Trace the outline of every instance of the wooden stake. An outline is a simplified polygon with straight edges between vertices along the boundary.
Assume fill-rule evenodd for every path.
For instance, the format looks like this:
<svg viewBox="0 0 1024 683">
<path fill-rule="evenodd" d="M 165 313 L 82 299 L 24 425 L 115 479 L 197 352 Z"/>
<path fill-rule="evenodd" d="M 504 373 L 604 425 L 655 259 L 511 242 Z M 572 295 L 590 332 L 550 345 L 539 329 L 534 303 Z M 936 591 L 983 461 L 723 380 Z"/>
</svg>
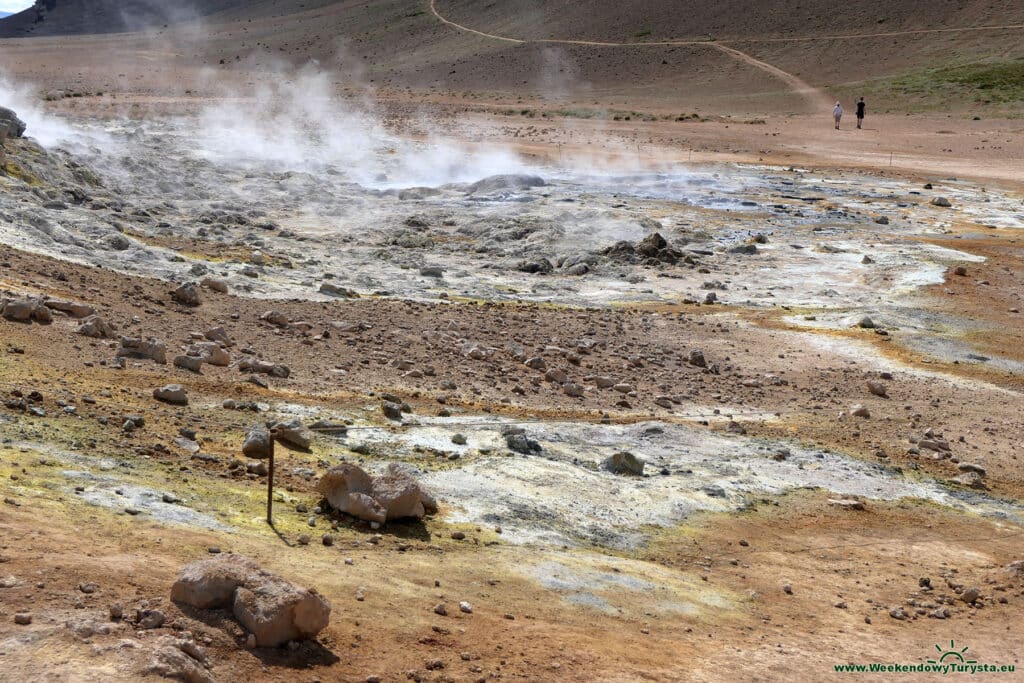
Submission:
<svg viewBox="0 0 1024 683">
<path fill-rule="evenodd" d="M 268 470 L 266 518 L 268 525 L 273 526 L 272 512 L 273 500 L 274 467 L 275 453 L 275 443 L 277 436 L 277 429 L 270 429 L 269 446 L 269 459 Z"/>
</svg>

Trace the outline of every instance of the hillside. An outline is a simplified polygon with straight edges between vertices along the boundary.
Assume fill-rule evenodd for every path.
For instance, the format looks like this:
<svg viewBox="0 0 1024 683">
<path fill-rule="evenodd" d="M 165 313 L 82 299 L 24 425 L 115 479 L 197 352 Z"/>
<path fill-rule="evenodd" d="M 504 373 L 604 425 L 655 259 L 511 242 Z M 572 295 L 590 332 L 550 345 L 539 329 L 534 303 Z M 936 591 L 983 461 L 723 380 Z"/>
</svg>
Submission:
<svg viewBox="0 0 1024 683">
<path fill-rule="evenodd" d="M 387 0 L 379 3 L 356 0 L 197 0 L 187 4 L 154 0 L 47 0 L 45 7 L 0 20 L 0 37 L 59 37 L 149 30 L 147 37 L 116 42 L 116 50 L 149 49 L 155 39 L 192 65 L 242 65 L 250 55 L 267 55 L 299 65 L 311 59 L 338 61 L 376 87 L 445 89 L 490 98 L 517 96 L 584 101 L 609 107 L 637 106 L 671 111 L 693 107 L 756 112 L 818 110 L 828 98 L 865 92 L 894 110 L 992 108 L 1004 113 L 1023 102 L 1018 73 L 1024 66 L 1024 4 L 1010 0 L 902 0 L 884 5 L 860 0 L 835 5 L 818 0 L 792 5 L 775 0 L 753 4 L 737 0 L 714 3 L 654 0 L 620 3 L 605 0 L 556 4 L 534 0 Z M 59 49 L 72 51 L 85 44 L 61 41 Z"/>
</svg>

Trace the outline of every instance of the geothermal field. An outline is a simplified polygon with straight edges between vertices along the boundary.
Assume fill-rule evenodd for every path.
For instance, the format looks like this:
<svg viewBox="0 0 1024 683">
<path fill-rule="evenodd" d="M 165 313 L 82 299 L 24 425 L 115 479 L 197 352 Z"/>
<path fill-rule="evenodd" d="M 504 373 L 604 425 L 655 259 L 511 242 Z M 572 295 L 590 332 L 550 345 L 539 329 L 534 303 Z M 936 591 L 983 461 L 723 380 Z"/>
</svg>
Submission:
<svg viewBox="0 0 1024 683">
<path fill-rule="evenodd" d="M 917 40 L 975 55 L 1008 39 L 1011 71 L 1020 60 L 1020 8 L 993 4 L 997 17 L 949 15 L 933 27 L 911 10 L 887 24 L 818 26 L 799 40 L 765 18 L 722 33 L 711 15 L 645 33 L 628 28 L 632 11 L 658 18 L 662 2 L 542 10 L 535 3 L 423 2 L 199 3 L 183 14 L 67 0 L 0 19 L 0 538 L 0 681 L 524 681 L 839 680 L 852 676 L 912 680 L 977 673 L 1011 681 L 1022 665 L 1024 608 L 1024 94 L 999 84 L 984 117 L 966 87 L 944 94 L 942 108 L 892 74 L 944 74 Z M 822 57 L 852 36 L 889 45 L 874 72 L 828 71 Z M 852 91 L 874 93 L 864 129 L 854 129 Z M 654 74 L 672 59 L 688 85 Z M 834 131 L 832 102 L 842 97 L 848 113 Z M 631 75 L 650 61 L 650 84 Z"/>
</svg>

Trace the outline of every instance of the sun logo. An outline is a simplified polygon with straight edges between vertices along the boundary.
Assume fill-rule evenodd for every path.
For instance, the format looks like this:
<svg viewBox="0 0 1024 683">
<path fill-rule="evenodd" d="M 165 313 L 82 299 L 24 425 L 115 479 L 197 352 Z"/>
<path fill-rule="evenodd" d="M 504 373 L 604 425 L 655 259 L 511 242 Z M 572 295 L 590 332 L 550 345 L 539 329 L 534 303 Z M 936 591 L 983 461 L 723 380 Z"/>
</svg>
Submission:
<svg viewBox="0 0 1024 683">
<path fill-rule="evenodd" d="M 964 655 L 970 648 L 966 646 L 958 650 L 955 647 L 955 642 L 950 639 L 948 651 L 938 644 L 935 644 L 935 649 L 941 654 L 937 660 L 932 659 L 926 660 L 930 664 L 938 664 L 945 663 L 947 658 L 955 660 L 959 663 L 966 664 L 975 664 L 978 660 L 969 660 L 965 659 Z"/>
</svg>

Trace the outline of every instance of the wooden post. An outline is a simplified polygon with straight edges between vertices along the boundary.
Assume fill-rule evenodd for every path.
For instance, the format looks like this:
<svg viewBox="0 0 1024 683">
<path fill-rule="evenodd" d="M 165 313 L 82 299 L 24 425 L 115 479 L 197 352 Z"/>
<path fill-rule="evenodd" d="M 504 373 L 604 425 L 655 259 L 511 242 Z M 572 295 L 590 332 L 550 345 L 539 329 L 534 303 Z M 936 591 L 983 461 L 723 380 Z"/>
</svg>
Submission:
<svg viewBox="0 0 1024 683">
<path fill-rule="evenodd" d="M 268 471 L 267 494 L 267 507 L 266 505 L 267 514 L 266 518 L 268 525 L 273 526 L 272 512 L 273 500 L 274 467 L 275 453 L 275 443 L 277 436 L 277 429 L 275 428 L 270 430 L 269 443 L 269 456 Z"/>
</svg>

